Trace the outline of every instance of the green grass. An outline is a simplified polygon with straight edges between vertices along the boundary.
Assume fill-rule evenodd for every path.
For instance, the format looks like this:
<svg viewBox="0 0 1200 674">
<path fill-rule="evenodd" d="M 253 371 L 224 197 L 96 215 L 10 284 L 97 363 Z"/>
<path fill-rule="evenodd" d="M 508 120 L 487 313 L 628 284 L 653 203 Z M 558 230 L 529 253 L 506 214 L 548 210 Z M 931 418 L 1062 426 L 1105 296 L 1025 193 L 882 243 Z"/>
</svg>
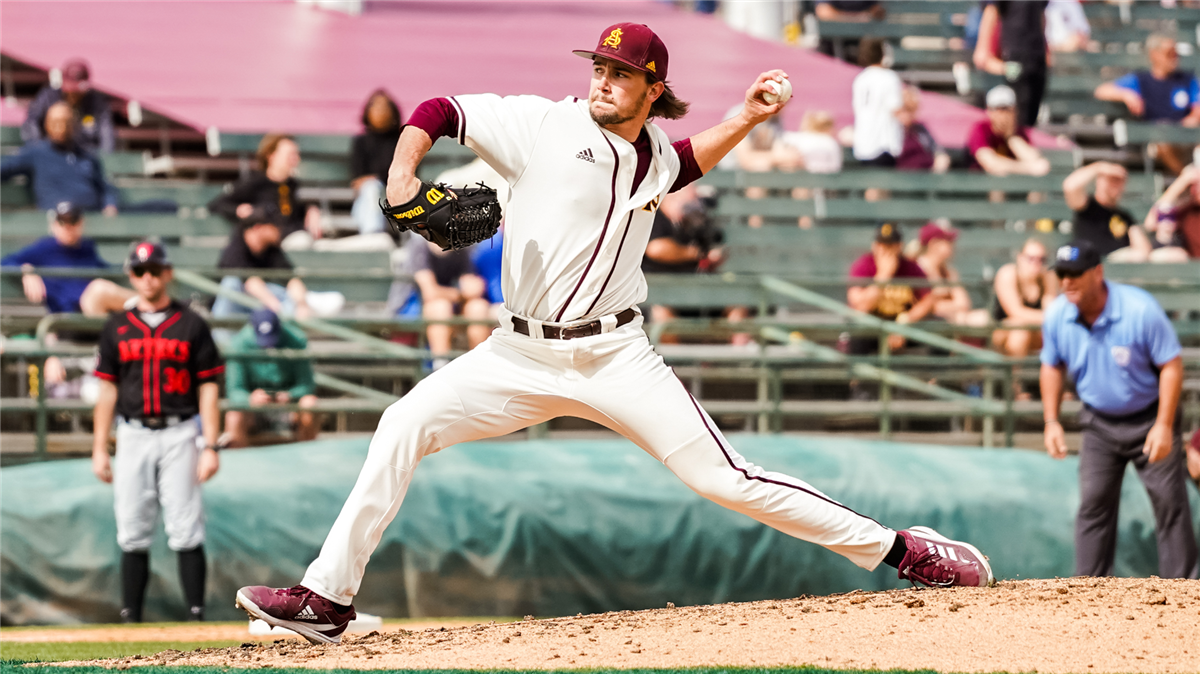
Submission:
<svg viewBox="0 0 1200 674">
<path fill-rule="evenodd" d="M 0 643 L 0 656 L 5 661 L 44 662 L 114 658 L 135 655 L 152 655 L 168 649 L 186 651 L 211 647 L 221 648 L 240 645 L 243 641 L 221 640 L 220 641 L 178 642 L 161 641 L 93 642 L 17 642 L 7 641 Z"/>
</svg>

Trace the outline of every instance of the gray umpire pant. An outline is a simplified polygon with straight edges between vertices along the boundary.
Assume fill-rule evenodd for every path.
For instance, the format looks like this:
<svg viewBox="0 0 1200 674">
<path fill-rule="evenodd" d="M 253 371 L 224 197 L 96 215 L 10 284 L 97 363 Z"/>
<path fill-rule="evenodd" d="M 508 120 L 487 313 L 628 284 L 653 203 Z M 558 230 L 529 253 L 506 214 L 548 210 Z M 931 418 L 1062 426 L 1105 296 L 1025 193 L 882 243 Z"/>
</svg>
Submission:
<svg viewBox="0 0 1200 674">
<path fill-rule="evenodd" d="M 1146 436 L 1155 422 L 1156 407 L 1152 410 L 1122 418 L 1112 418 L 1085 407 L 1078 418 L 1082 427 L 1082 444 L 1079 469 L 1081 501 L 1076 523 L 1076 574 L 1082 576 L 1109 576 L 1113 572 L 1121 490 L 1127 463 L 1132 461 L 1150 497 L 1155 517 L 1160 578 L 1200 578 L 1200 565 L 1186 488 L 1187 473 L 1178 414 L 1174 426 L 1175 431 L 1170 454 L 1159 462 L 1151 464 L 1143 451 Z"/>
</svg>

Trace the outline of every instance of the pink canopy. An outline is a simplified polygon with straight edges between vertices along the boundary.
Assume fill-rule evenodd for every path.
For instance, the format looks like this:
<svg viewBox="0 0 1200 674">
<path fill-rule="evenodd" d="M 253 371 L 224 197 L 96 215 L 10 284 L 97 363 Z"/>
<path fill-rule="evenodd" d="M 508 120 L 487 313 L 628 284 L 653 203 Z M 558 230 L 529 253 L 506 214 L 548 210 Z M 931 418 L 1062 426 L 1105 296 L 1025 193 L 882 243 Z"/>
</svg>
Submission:
<svg viewBox="0 0 1200 674">
<path fill-rule="evenodd" d="M 258 132 L 275 129 L 299 133 L 351 133 L 359 131 L 361 108 L 370 91 L 382 86 L 394 95 L 406 113 L 427 98 L 466 93 L 535 94 L 554 99 L 588 95 L 589 66 L 570 50 L 594 47 L 603 27 L 622 21 L 646 22 L 662 37 L 670 51 L 671 85 L 680 97 L 692 102 L 692 112 L 683 120 L 662 124 L 672 137 L 686 137 L 719 122 L 761 71 L 781 67 L 791 76 L 796 96 L 785 112 L 785 125 L 795 129 L 805 108 L 829 109 L 841 126 L 852 122 L 850 90 L 858 68 L 808 51 L 750 37 L 730 29 L 715 17 L 684 12 L 660 2 L 415 2 L 369 3 L 364 14 L 353 16 L 286 1 L 228 2 L 37 2 L 6 0 L 3 4 L 3 52 L 40 68 L 52 68 L 77 55 L 90 61 L 95 86 L 201 130 L 213 126 L 225 132 Z M 955 148 L 964 144 L 969 125 L 983 117 L 979 110 L 942 96 L 925 94 L 922 118 L 941 143 Z M 18 123 L 20 114 L 5 110 L 4 123 Z"/>
</svg>

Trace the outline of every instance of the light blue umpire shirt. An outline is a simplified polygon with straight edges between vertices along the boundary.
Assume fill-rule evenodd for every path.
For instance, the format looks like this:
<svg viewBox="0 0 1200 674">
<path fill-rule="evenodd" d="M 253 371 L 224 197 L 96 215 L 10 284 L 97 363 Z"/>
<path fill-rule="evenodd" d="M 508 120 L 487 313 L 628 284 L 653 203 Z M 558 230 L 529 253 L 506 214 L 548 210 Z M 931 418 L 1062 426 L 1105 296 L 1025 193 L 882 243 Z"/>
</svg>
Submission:
<svg viewBox="0 0 1200 674">
<path fill-rule="evenodd" d="M 1158 400 L 1160 367 L 1182 353 L 1180 343 L 1164 311 L 1150 294 L 1140 288 L 1105 280 L 1109 296 L 1104 309 L 1090 329 L 1081 322 L 1078 308 L 1061 294 L 1050 305 L 1043 322 L 1043 346 L 1040 359 L 1043 364 L 1053 367 L 1065 365 L 1069 377 L 1074 380 L 1077 393 L 1084 403 L 1103 414 L 1123 416 L 1146 409 Z"/>
</svg>

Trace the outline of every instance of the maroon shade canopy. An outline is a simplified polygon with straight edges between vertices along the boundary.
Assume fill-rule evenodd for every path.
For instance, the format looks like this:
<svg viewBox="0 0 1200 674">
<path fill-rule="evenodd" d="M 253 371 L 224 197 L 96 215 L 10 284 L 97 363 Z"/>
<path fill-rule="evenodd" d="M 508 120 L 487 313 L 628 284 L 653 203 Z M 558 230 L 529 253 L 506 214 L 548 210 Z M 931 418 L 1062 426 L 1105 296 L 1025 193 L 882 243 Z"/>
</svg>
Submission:
<svg viewBox="0 0 1200 674">
<path fill-rule="evenodd" d="M 692 111 L 684 120 L 662 123 L 674 139 L 691 135 L 721 121 L 761 71 L 782 67 L 791 77 L 795 94 L 783 116 L 787 128 L 795 129 L 805 108 L 830 110 L 840 126 L 851 123 L 851 81 L 860 69 L 808 51 L 758 39 L 733 31 L 715 17 L 684 12 L 659 2 L 420 2 L 368 3 L 364 14 L 353 16 L 290 2 L 28 2 L 5 0 L 3 7 L 3 53 L 41 68 L 57 67 L 73 56 L 89 61 L 92 85 L 202 130 L 212 126 L 227 132 L 355 133 L 360 130 L 361 109 L 370 92 L 382 85 L 395 96 L 406 114 L 426 98 L 468 93 L 535 94 L 558 100 L 568 96 L 587 97 L 591 66 L 571 51 L 595 42 L 599 29 L 620 22 L 645 23 L 661 37 L 671 54 L 670 84 L 679 97 L 692 103 Z M 982 111 L 941 96 L 925 94 L 921 117 L 942 145 L 961 148 L 972 123 L 984 117 Z M 20 123 L 22 112 L 6 108 L 0 115 L 6 124 Z"/>
</svg>

